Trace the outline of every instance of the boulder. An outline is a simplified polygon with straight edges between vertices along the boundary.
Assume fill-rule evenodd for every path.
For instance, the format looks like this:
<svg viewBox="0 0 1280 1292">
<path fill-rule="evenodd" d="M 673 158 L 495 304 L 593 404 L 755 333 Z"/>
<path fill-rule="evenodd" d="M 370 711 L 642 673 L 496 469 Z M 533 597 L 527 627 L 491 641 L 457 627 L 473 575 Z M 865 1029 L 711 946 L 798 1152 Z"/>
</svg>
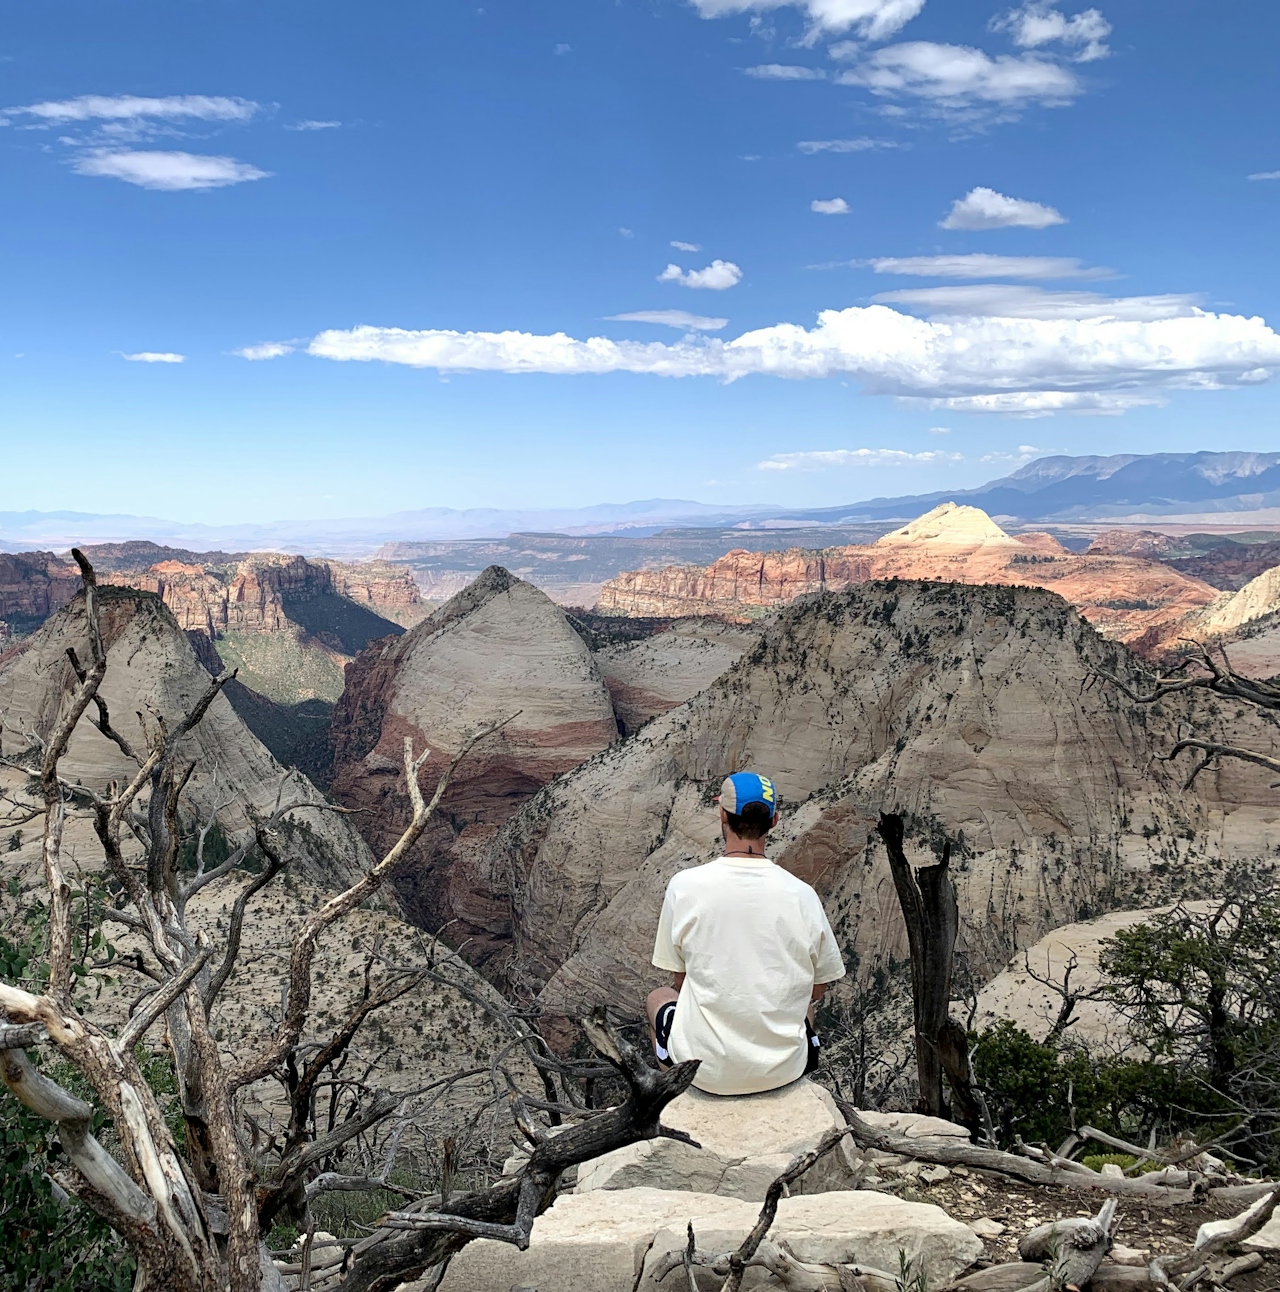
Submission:
<svg viewBox="0 0 1280 1292">
<path fill-rule="evenodd" d="M 762 1200 L 769 1186 L 797 1154 L 813 1149 L 827 1131 L 845 1124 L 828 1091 L 803 1078 L 780 1089 L 747 1096 L 719 1096 L 691 1089 L 668 1105 L 663 1114 L 663 1125 L 688 1133 L 701 1147 L 666 1138 L 643 1141 L 614 1151 L 579 1167 L 577 1193 L 647 1187 L 718 1195 L 754 1201 Z M 804 1175 L 792 1192 L 814 1193 L 851 1187 L 856 1177 L 858 1158 L 847 1139 Z"/>
<path fill-rule="evenodd" d="M 653 1283 L 652 1269 L 665 1253 L 685 1246 L 688 1224 L 693 1223 L 698 1249 L 718 1253 L 736 1248 L 758 1218 L 757 1204 L 722 1196 L 644 1188 L 563 1195 L 536 1221 L 528 1251 L 488 1239 L 471 1242 L 453 1259 L 440 1292 L 509 1292 L 513 1288 L 536 1288 L 541 1292 L 662 1292 L 670 1285 Z M 863 1264 L 897 1272 L 900 1252 L 914 1261 L 934 1287 L 947 1284 L 982 1254 L 982 1242 L 970 1229 L 933 1205 L 908 1202 L 874 1192 L 839 1192 L 782 1199 L 769 1239 L 787 1243 L 800 1261 Z M 762 1271 L 752 1270 L 743 1289 L 768 1285 Z"/>
</svg>

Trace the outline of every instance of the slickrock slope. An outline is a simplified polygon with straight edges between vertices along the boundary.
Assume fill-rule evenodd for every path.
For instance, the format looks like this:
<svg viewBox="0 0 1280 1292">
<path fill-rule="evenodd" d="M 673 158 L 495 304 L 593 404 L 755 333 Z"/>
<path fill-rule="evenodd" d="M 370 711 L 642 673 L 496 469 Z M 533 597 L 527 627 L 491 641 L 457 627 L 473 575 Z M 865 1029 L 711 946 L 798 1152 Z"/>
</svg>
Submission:
<svg viewBox="0 0 1280 1292">
<path fill-rule="evenodd" d="M 626 734 L 631 734 L 651 718 L 674 708 L 713 682 L 732 665 L 758 640 L 759 632 L 742 626 L 713 620 L 683 620 L 667 630 L 638 641 L 609 646 L 595 652 L 595 659 L 609 692 L 615 712 Z"/>
<path fill-rule="evenodd" d="M 404 737 L 433 751 L 420 779 L 429 787 L 469 733 L 518 711 L 518 717 L 464 762 L 443 803 L 439 824 L 422 842 L 396 882 L 414 921 L 432 929 L 454 920 L 446 936 L 478 962 L 505 944 L 509 920 L 506 901 L 488 876 L 475 870 L 485 841 L 498 823 L 550 780 L 616 741 L 618 730 L 606 687 L 587 647 L 560 610 L 543 593 L 498 567 L 490 567 L 473 583 L 403 637 L 372 644 L 348 669 L 346 689 L 335 711 L 332 732 L 334 758 L 333 793 L 342 804 L 364 810 L 357 823 L 375 849 L 385 845 L 409 814 L 401 773 Z"/>
<path fill-rule="evenodd" d="M 100 588 L 108 669 L 101 691 L 116 726 L 136 748 L 147 744 L 138 714 L 158 711 L 171 723 L 188 710 L 210 681 L 171 613 L 155 595 L 128 589 Z M 289 780 L 284 796 L 323 805 L 324 798 L 305 778 L 282 768 L 240 719 L 222 694 L 189 738 L 185 756 L 198 763 L 185 799 L 202 816 L 221 806 L 219 821 L 228 835 L 241 838 L 250 825 L 249 809 L 265 814 L 274 806 L 282 781 Z M 11 758 L 30 753 L 55 720 L 61 693 L 74 680 L 64 651 L 73 646 L 83 661 L 89 659 L 83 601 L 79 596 L 0 659 L 0 751 Z M 302 815 L 305 825 L 292 830 L 292 845 L 297 851 L 299 873 L 327 887 L 344 886 L 369 867 L 369 850 L 345 817 L 319 811 Z M 95 788 L 137 772 L 116 746 L 83 721 L 62 764 L 63 777 Z"/>
<path fill-rule="evenodd" d="M 876 815 L 882 807 L 907 813 L 918 836 L 962 835 L 968 854 L 954 865 L 964 923 L 962 937 L 976 973 L 994 974 L 1014 949 L 1085 915 L 1206 885 L 1222 858 L 1262 855 L 1280 841 L 1280 807 L 1264 773 L 1230 764 L 1186 794 L 1179 788 L 1186 771 L 1152 760 L 1189 716 L 1211 731 L 1228 718 L 1241 742 L 1280 749 L 1280 736 L 1250 716 L 1216 718 L 1198 696 L 1137 713 L 1093 672 L 1099 667 L 1135 680 L 1139 667 L 1124 648 L 1105 641 L 1054 594 L 1025 588 L 889 581 L 806 598 L 767 626 L 759 643 L 708 689 L 546 788 L 504 826 L 489 848 L 484 868 L 495 883 L 508 878 L 514 923 L 511 980 L 538 988 L 549 1011 L 571 1013 L 601 995 L 634 1012 L 658 976 L 647 966 L 662 893 L 671 873 L 716 854 L 717 821 L 710 799 L 726 771 L 756 765 L 776 777 L 785 819 L 774 856 L 822 891 L 848 959 L 863 974 L 905 953 L 904 935 L 883 852 L 871 840 Z"/>
<path fill-rule="evenodd" d="M 1201 622 L 1201 634 L 1215 636 L 1229 633 L 1253 621 L 1259 620 L 1280 610 L 1280 565 L 1267 570 L 1247 583 L 1222 604 L 1205 615 Z"/>
<path fill-rule="evenodd" d="M 904 578 L 980 584 L 991 583 L 1048 588 L 1063 596 L 1106 636 L 1132 642 L 1154 626 L 1180 620 L 1184 615 L 1213 603 L 1219 594 L 1210 586 L 1158 563 L 1122 556 L 1070 554 L 1048 534 L 1008 535 L 980 509 L 947 503 L 869 545 L 812 551 L 803 549 L 766 553 L 733 552 L 706 568 L 680 567 L 627 573 L 605 585 L 598 603 L 600 610 L 657 617 L 711 613 L 743 619 L 786 604 L 805 593 L 842 589 L 875 579 Z"/>
</svg>

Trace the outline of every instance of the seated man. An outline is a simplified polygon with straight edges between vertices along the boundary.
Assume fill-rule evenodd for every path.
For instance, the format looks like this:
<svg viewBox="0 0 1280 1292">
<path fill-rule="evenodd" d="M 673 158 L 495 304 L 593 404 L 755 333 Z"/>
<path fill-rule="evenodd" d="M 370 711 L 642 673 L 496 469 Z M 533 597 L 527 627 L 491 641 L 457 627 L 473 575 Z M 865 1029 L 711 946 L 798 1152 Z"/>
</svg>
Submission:
<svg viewBox="0 0 1280 1292">
<path fill-rule="evenodd" d="M 808 1022 L 812 1004 L 846 971 L 821 902 L 813 888 L 765 857 L 765 836 L 776 822 L 776 792 L 770 779 L 745 771 L 724 780 L 719 800 L 724 856 L 678 873 L 668 883 L 651 963 L 674 974 L 674 988 L 658 988 L 648 996 L 647 1011 L 657 1056 L 662 1064 L 701 1059 L 694 1085 L 717 1095 L 750 1094 L 785 1086 L 816 1066 L 818 1041 Z"/>
</svg>

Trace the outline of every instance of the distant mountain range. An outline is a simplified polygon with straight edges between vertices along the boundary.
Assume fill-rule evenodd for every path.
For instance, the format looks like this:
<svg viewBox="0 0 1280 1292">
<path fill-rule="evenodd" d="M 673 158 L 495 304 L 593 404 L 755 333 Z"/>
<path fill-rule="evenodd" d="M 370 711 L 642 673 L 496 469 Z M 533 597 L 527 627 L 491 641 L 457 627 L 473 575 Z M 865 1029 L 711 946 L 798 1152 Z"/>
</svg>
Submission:
<svg viewBox="0 0 1280 1292">
<path fill-rule="evenodd" d="M 1201 452 L 1100 456 L 1050 456 L 1037 459 L 1009 475 L 974 489 L 875 499 L 847 506 L 792 513 L 798 519 L 834 524 L 910 519 L 944 501 L 955 500 L 978 506 L 997 519 L 1025 522 L 1066 523 L 1070 522 L 1184 520 L 1193 523 L 1280 523 L 1280 453 Z"/>
<path fill-rule="evenodd" d="M 157 518 L 72 512 L 0 512 L 0 543 L 11 549 L 66 548 L 72 544 L 140 539 L 192 548 L 271 549 L 337 557 L 369 554 L 385 543 L 501 538 L 513 533 L 644 536 L 672 527 L 761 529 L 789 524 L 844 525 L 909 520 L 946 500 L 976 504 L 1003 523 L 1170 522 L 1280 525 L 1280 453 L 1202 452 L 1077 457 L 1047 456 L 978 488 L 874 499 L 837 507 L 798 509 L 759 504 L 728 507 L 683 500 L 660 499 L 568 509 L 517 510 L 428 508 L 373 518 L 292 521 L 231 525 L 184 524 Z"/>
</svg>

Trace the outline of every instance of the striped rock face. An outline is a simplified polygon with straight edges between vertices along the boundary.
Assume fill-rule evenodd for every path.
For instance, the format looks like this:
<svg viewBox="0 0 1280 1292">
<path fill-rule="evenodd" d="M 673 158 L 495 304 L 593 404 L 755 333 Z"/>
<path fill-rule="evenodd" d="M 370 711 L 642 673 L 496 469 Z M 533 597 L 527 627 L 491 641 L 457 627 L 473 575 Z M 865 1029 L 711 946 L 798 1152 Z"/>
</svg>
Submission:
<svg viewBox="0 0 1280 1292">
<path fill-rule="evenodd" d="M 750 767 L 767 772 L 779 787 L 783 807 L 770 854 L 822 894 L 847 962 L 862 979 L 905 956 L 905 934 L 885 857 L 873 830 L 880 810 L 901 812 L 911 823 L 913 856 L 923 863 L 944 835 L 965 844 L 951 865 L 961 907 L 962 943 L 973 970 L 985 979 L 1050 930 L 1113 909 L 1151 905 L 1213 884 L 1223 862 L 1265 858 L 1280 841 L 1280 825 L 1268 772 L 1229 765 L 1183 792 L 1186 765 L 1160 762 L 1184 724 L 1266 750 L 1278 749 L 1276 732 L 1255 715 L 1237 716 L 1194 695 L 1139 710 L 1098 676 L 1103 671 L 1136 686 L 1145 669 L 1123 645 L 1105 640 L 1058 596 L 1033 588 L 891 581 L 805 598 L 763 626 L 758 642 L 710 686 L 540 792 L 502 827 L 485 854 L 483 867 L 512 884 L 517 977 L 539 985 L 547 1012 L 573 1017 L 599 999 L 634 1012 L 662 976 L 648 964 L 663 893 L 673 873 L 718 855 L 718 825 L 712 797 L 725 773 Z"/>
<path fill-rule="evenodd" d="M 346 806 L 365 809 L 355 820 L 376 852 L 392 844 L 410 816 L 403 775 L 403 740 L 432 752 L 420 778 L 428 789 L 471 732 L 498 719 L 518 715 L 465 761 L 444 799 L 436 821 L 396 880 L 410 916 L 432 930 L 452 921 L 446 937 L 479 963 L 508 946 L 511 916 L 505 879 L 483 871 L 483 845 L 502 821 L 551 780 L 616 742 L 618 726 L 607 688 L 587 646 L 546 594 L 495 566 L 402 638 L 371 645 L 348 670 L 346 689 L 336 711 L 332 735 L 335 758 L 333 793 Z"/>
</svg>

